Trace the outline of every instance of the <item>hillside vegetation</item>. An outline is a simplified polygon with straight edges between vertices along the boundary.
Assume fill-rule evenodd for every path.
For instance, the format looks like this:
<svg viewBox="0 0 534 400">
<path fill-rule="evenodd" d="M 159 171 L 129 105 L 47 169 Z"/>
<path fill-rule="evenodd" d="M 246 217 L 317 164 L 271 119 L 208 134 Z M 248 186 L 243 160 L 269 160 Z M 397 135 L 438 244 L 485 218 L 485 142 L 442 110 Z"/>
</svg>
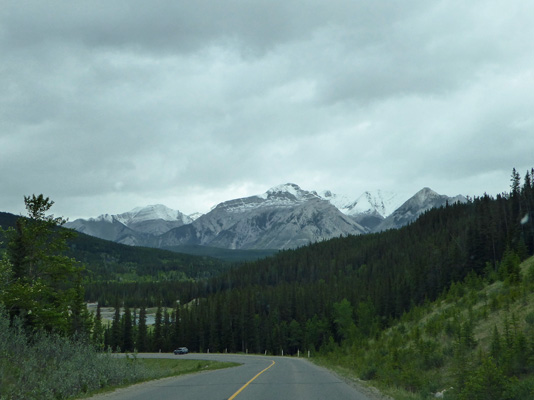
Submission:
<svg viewBox="0 0 534 400">
<path fill-rule="evenodd" d="M 184 254 L 194 252 L 189 250 L 182 253 L 173 251 L 141 247 L 128 246 L 104 240 L 77 232 L 68 238 L 66 254 L 84 265 L 84 282 L 90 283 L 109 282 L 142 282 L 192 280 L 205 279 L 219 274 L 229 268 L 231 264 L 209 256 L 208 252 L 203 253 L 199 251 L 195 254 Z M 0 227 L 5 229 L 15 228 L 16 222 L 20 217 L 12 214 L 0 212 Z M 4 238 L 4 243 L 0 242 L 0 250 L 7 247 L 7 242 Z M 239 260 L 239 255 L 234 256 Z M 62 228 L 60 230 L 71 231 Z"/>
<path fill-rule="evenodd" d="M 443 393 L 446 399 L 534 399 L 534 256 L 520 264 L 520 280 L 512 279 L 502 271 L 484 278 L 471 273 L 462 283 L 455 283 L 436 300 L 413 308 L 385 329 L 370 337 L 359 337 L 355 330 L 345 341 L 323 353 L 318 362 L 340 370 L 349 377 L 369 381 L 397 399 L 410 399 L 429 398 L 438 393 Z M 519 260 L 514 256 L 506 261 L 519 265 Z"/>
</svg>

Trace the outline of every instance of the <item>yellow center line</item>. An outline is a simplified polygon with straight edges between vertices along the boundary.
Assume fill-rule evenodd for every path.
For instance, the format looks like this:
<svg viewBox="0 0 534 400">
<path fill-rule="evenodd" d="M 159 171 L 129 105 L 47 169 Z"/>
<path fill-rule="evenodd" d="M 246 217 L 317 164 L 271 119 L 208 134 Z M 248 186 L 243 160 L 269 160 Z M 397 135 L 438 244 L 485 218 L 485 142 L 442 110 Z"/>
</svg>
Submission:
<svg viewBox="0 0 534 400">
<path fill-rule="evenodd" d="M 251 383 L 256 379 L 263 373 L 273 366 L 275 364 L 275 360 L 271 360 L 272 362 L 273 363 L 266 368 L 261 371 L 251 379 L 235 393 L 229 398 L 228 399 L 228 400 L 232 400 L 236 397 Z"/>
</svg>

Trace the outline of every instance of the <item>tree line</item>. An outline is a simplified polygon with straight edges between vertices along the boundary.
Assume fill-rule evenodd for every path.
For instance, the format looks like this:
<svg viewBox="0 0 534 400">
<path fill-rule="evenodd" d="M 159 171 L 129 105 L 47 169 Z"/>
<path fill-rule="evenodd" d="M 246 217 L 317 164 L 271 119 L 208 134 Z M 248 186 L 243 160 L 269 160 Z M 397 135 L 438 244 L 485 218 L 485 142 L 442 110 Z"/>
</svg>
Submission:
<svg viewBox="0 0 534 400">
<path fill-rule="evenodd" d="M 505 277 L 510 280 L 520 280 L 517 264 L 507 261 L 512 256 L 521 260 L 534 253 L 534 185 L 531 171 L 527 172 L 523 181 L 514 168 L 510 193 L 503 193 L 494 197 L 487 195 L 470 199 L 464 204 L 449 204 L 439 209 L 429 210 L 413 223 L 401 229 L 374 234 L 336 238 L 294 250 L 283 251 L 270 258 L 237 266 L 211 279 L 186 283 L 174 282 L 168 285 L 136 284 L 121 285 L 114 283 L 107 287 L 91 288 L 94 299 L 104 296 L 117 304 L 156 306 L 167 308 L 168 320 L 163 319 L 162 339 L 154 331 L 155 339 L 169 344 L 164 351 L 183 344 L 194 351 L 243 351 L 278 354 L 310 350 L 325 350 L 340 343 L 349 335 L 367 337 L 374 335 L 415 306 L 436 299 L 456 282 L 462 282 L 469 274 Z"/>
</svg>

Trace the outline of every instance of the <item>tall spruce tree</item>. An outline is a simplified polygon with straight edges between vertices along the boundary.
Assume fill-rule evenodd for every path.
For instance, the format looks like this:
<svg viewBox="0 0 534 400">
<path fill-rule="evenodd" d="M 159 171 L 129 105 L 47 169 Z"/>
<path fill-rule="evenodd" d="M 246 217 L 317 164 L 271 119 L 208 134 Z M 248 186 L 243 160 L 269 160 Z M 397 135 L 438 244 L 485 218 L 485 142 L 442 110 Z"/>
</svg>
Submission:
<svg viewBox="0 0 534 400">
<path fill-rule="evenodd" d="M 121 352 L 122 346 L 122 338 L 123 338 L 121 326 L 120 305 L 117 300 L 115 307 L 115 311 L 114 316 L 111 327 L 111 340 L 110 345 L 113 351 Z"/>
<path fill-rule="evenodd" d="M 164 343 L 163 334 L 163 328 L 162 323 L 163 325 L 162 314 L 162 308 L 160 304 L 157 309 L 155 320 L 153 336 L 152 347 L 153 351 L 157 352 L 161 351 Z"/>
<path fill-rule="evenodd" d="M 101 307 L 98 303 L 97 307 L 92 334 L 92 340 L 97 349 L 103 349 L 104 343 L 104 328 L 102 324 Z"/>
<path fill-rule="evenodd" d="M 82 284 L 82 278 L 80 274 L 76 278 L 76 282 L 74 288 L 71 289 L 72 295 L 72 304 L 70 308 L 70 313 L 69 317 L 70 323 L 70 331 L 73 336 L 89 338 L 91 330 L 94 326 L 93 320 L 88 311 L 84 298 L 84 292 Z"/>
<path fill-rule="evenodd" d="M 136 349 L 140 352 L 144 352 L 148 351 L 148 334 L 146 322 L 146 309 L 143 305 L 140 310 L 138 324 L 136 344 Z"/>
<path fill-rule="evenodd" d="M 134 350 L 134 343 L 133 332 L 132 317 L 130 309 L 126 304 L 124 311 L 122 322 L 123 340 L 123 351 L 130 352 Z"/>
<path fill-rule="evenodd" d="M 7 250 L 7 260 L 12 269 L 10 277 L 11 282 L 4 292 L 2 299 L 11 316 L 22 318 L 25 327 L 30 330 L 45 330 L 66 334 L 88 329 L 87 316 L 81 308 L 80 300 L 83 296 L 83 289 L 79 283 L 82 269 L 75 260 L 65 255 L 67 248 L 67 240 L 76 234 L 72 231 L 59 228 L 67 221 L 61 217 L 55 217 L 48 213 L 54 202 L 41 194 L 23 197 L 29 217 L 17 219 L 15 229 L 11 229 L 6 232 L 9 240 Z"/>
</svg>

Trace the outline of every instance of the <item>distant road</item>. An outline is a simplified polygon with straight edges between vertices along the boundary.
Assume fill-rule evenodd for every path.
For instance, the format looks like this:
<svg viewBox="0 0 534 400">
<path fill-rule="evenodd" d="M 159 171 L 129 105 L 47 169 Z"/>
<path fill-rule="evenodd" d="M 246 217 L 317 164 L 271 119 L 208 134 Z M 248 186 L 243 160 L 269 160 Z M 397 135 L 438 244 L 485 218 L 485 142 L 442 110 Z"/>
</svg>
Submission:
<svg viewBox="0 0 534 400">
<path fill-rule="evenodd" d="M 208 354 L 192 354 L 176 356 L 172 354 L 145 354 L 138 356 L 150 358 L 178 358 L 235 362 L 243 364 L 237 367 L 170 378 L 136 385 L 107 394 L 91 397 L 92 400 L 235 400 L 293 400 L 297 399 L 314 400 L 374 400 L 338 378 L 326 370 L 315 365 L 302 358 Z"/>
</svg>

